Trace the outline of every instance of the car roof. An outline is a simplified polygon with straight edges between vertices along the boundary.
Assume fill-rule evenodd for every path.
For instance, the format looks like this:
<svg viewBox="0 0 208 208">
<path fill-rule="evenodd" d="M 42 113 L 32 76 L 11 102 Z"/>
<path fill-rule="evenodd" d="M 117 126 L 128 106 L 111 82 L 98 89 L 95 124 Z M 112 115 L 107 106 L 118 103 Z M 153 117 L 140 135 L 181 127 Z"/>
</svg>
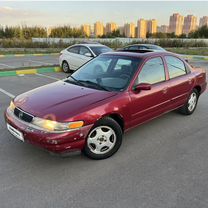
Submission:
<svg viewBox="0 0 208 208">
<path fill-rule="evenodd" d="M 170 55 L 178 57 L 181 59 L 182 58 L 177 55 L 177 54 L 169 52 L 161 51 L 155 52 L 151 52 L 139 53 L 139 51 L 137 52 L 131 52 L 123 51 L 120 51 L 116 52 L 108 52 L 101 55 L 113 55 L 122 56 L 126 57 L 126 56 L 130 57 L 143 58 L 141 59 L 149 58 L 153 57 L 158 56 Z"/>
<path fill-rule="evenodd" d="M 126 46 L 126 47 L 133 46 L 153 46 L 161 48 L 162 47 L 154 44 L 149 44 L 143 43 L 141 44 L 134 44 Z"/>
<path fill-rule="evenodd" d="M 84 44 L 80 43 L 78 44 L 73 45 L 76 46 L 74 45 L 78 46 L 82 46 L 91 47 L 96 47 L 94 46 L 99 47 L 108 47 L 106 46 L 101 44 L 93 43 L 82 43 Z"/>
</svg>

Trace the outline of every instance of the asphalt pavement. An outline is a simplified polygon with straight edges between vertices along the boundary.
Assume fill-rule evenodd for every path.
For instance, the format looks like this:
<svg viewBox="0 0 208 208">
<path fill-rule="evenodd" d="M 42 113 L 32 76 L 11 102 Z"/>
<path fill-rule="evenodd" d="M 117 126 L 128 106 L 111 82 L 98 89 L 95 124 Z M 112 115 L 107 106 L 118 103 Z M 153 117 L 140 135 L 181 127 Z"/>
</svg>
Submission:
<svg viewBox="0 0 208 208">
<path fill-rule="evenodd" d="M 33 67 L 48 66 L 58 65 L 58 55 L 41 55 L 31 56 L 28 55 L 24 56 L 20 56 L 14 57 L 16 56 L 6 57 L 0 57 L 0 70 L 5 69 L 12 69 L 29 67 Z"/>
<path fill-rule="evenodd" d="M 30 207 L 41 208 L 206 208 L 208 203 L 208 130 L 207 126 L 208 122 L 208 115 L 207 110 L 208 96 L 207 92 L 200 97 L 197 109 L 192 116 L 186 116 L 173 112 L 167 114 L 151 121 L 132 130 L 125 134 L 122 146 L 118 152 L 112 157 L 108 159 L 100 161 L 91 160 L 80 154 L 69 156 L 65 158 L 57 156 L 53 156 L 42 150 L 29 144 L 20 142 L 7 131 L 3 117 L 4 111 L 9 104 L 11 98 L 7 95 L 0 92 L 0 196 L 0 208 L 26 208 Z M 61 79 L 67 75 L 63 73 L 46 73 L 47 77 L 38 75 L 30 75 L 10 77 L 0 77 L 0 87 L 14 96 L 37 87 L 54 82 L 54 78 Z M 194 64 L 206 67 L 208 73 L 207 63 L 194 63 Z"/>
</svg>

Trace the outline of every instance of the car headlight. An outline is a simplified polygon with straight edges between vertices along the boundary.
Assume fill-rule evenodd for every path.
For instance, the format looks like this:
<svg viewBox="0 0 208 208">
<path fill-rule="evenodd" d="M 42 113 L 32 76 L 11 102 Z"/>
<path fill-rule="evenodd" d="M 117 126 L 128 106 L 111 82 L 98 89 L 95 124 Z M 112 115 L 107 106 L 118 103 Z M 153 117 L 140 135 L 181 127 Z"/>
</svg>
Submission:
<svg viewBox="0 0 208 208">
<path fill-rule="evenodd" d="M 84 122 L 82 121 L 71 122 L 67 123 L 63 123 L 50 120 L 38 118 L 39 117 L 34 117 L 32 123 L 32 124 L 37 126 L 48 131 L 55 131 L 60 132 L 64 131 L 75 130 L 81 128 L 84 124 Z"/>
<path fill-rule="evenodd" d="M 14 111 L 15 107 L 16 107 L 13 101 L 11 101 L 9 107 L 10 110 L 13 111 Z"/>
</svg>

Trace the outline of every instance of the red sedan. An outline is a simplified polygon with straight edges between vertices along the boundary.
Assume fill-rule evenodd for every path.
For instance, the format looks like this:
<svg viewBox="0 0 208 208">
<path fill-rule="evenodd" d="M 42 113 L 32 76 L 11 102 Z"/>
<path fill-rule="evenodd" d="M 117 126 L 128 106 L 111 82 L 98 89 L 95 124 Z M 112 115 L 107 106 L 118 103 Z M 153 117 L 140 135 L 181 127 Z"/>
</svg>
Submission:
<svg viewBox="0 0 208 208">
<path fill-rule="evenodd" d="M 199 96 L 206 90 L 206 73 L 201 69 L 194 69 L 182 59 L 174 54 L 166 52 L 133 53 L 127 52 L 113 52 L 103 54 L 84 65 L 77 71 L 67 78 L 63 80 L 41 87 L 17 96 L 11 103 L 5 113 L 5 117 L 8 130 L 19 139 L 42 147 L 50 151 L 60 153 L 77 150 L 81 150 L 89 157 L 95 159 L 103 159 L 112 156 L 121 146 L 123 133 L 136 126 L 170 111 L 177 109 L 182 113 L 186 115 L 192 114 L 196 108 Z"/>
</svg>

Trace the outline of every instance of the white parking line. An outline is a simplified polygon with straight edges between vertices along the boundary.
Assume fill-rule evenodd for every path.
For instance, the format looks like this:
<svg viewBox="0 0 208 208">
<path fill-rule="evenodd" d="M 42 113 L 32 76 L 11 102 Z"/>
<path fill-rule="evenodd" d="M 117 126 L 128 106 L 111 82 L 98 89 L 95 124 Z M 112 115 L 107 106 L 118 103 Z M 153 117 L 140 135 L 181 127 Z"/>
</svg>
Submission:
<svg viewBox="0 0 208 208">
<path fill-rule="evenodd" d="M 0 63 L 0 65 L 5 66 L 9 68 L 14 68 L 14 66 L 11 66 L 6 64 Z"/>
<path fill-rule="evenodd" d="M 10 98 L 14 98 L 16 96 L 12 94 L 5 90 L 1 88 L 0 87 L 0 92 L 1 92 L 6 95 L 10 97 Z"/>
<path fill-rule="evenodd" d="M 54 63 L 51 63 L 39 61 L 29 60 L 31 62 L 43 64 L 50 65 L 54 65 Z"/>
<path fill-rule="evenodd" d="M 60 79 L 50 76 L 38 73 L 36 73 L 36 75 L 44 77 L 55 80 L 60 80 Z"/>
</svg>

